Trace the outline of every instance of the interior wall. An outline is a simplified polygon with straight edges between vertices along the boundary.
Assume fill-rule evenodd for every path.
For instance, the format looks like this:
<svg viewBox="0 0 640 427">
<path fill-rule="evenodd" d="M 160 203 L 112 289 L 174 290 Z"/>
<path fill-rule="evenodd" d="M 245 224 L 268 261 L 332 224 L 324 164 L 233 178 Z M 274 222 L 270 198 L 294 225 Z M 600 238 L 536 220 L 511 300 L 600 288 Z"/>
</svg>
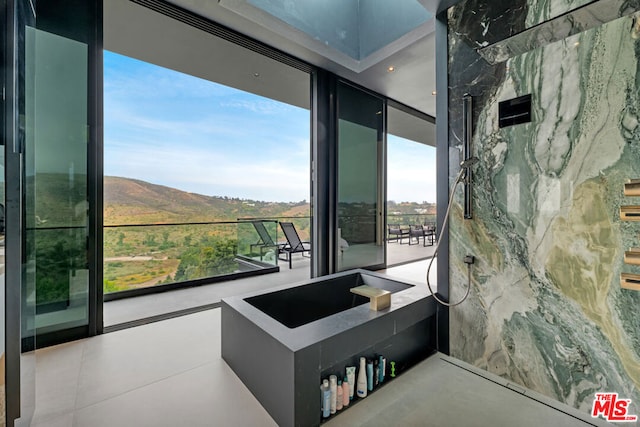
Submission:
<svg viewBox="0 0 640 427">
<path fill-rule="evenodd" d="M 474 36 L 490 25 L 521 29 L 555 14 L 547 2 L 513 2 L 510 15 L 498 8 L 492 17 L 487 1 L 465 1 L 449 11 L 449 113 L 450 181 L 459 172 L 462 95 L 468 92 L 474 97 L 474 130 L 471 151 L 481 160 L 474 170 L 474 219 L 462 220 L 462 191 L 458 191 L 450 226 L 450 300 L 457 301 L 466 291 L 465 253 L 476 255 L 470 299 L 451 310 L 450 340 L 451 355 L 589 413 L 596 392 L 618 392 L 621 398 L 632 399 L 630 413 L 640 413 L 640 297 L 640 292 L 620 288 L 620 272 L 639 272 L 638 268 L 623 263 L 624 251 L 640 245 L 640 228 L 637 223 L 620 221 L 619 206 L 638 204 L 637 198 L 623 196 L 623 184 L 630 178 L 640 178 L 640 73 L 638 69 L 640 38 L 632 17 L 623 18 L 492 66 L 483 61 L 475 51 Z M 498 102 L 531 93 L 533 122 L 504 128 L 498 128 Z M 560 13 L 571 8 L 570 0 L 554 5 Z M 474 10 L 483 11 L 470 20 Z M 498 20 L 507 15 L 509 22 Z"/>
</svg>

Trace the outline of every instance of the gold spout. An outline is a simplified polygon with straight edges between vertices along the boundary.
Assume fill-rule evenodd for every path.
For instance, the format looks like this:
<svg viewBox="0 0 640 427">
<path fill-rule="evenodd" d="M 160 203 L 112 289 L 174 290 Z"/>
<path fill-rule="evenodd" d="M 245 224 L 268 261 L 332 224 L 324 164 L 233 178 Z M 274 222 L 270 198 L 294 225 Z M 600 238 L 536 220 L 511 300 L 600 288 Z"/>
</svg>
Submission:
<svg viewBox="0 0 640 427">
<path fill-rule="evenodd" d="M 629 182 L 624 184 L 624 195 L 627 196 L 640 196 L 640 179 L 630 179 Z"/>
<path fill-rule="evenodd" d="M 624 262 L 627 264 L 640 265 L 640 248 L 632 248 L 627 251 L 625 251 L 624 258 Z"/>
<path fill-rule="evenodd" d="M 389 291 L 373 287 L 366 285 L 362 285 L 357 287 L 349 289 L 351 293 L 367 297 L 370 299 L 370 309 L 375 311 L 379 311 L 390 307 L 391 303 L 391 292 Z"/>
<path fill-rule="evenodd" d="M 621 273 L 621 287 L 625 289 L 634 290 L 640 291 L 640 275 L 636 274 L 625 273 Z"/>
<path fill-rule="evenodd" d="M 620 219 L 626 221 L 640 221 L 640 206 L 636 205 L 630 205 L 626 206 L 620 206 Z"/>
</svg>

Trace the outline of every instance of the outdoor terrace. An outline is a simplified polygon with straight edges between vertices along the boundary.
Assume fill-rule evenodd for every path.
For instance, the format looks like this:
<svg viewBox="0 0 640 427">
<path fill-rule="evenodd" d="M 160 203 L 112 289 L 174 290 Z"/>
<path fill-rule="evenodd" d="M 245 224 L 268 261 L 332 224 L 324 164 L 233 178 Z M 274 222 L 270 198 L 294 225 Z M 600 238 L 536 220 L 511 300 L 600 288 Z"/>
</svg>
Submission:
<svg viewBox="0 0 640 427">
<path fill-rule="evenodd" d="M 206 308 L 214 308 L 218 306 L 221 299 L 228 296 L 242 294 L 257 290 L 269 289 L 284 284 L 302 282 L 310 277 L 310 259 L 295 253 L 291 270 L 285 262 L 280 262 L 279 272 L 174 290 L 153 294 L 104 302 L 104 324 L 107 330 L 160 320 L 172 316 L 176 313 L 185 314 L 200 311 Z M 433 255 L 435 246 L 423 246 L 422 241 L 418 244 L 409 245 L 406 238 L 403 243 L 395 242 L 387 242 L 387 258 L 389 266 L 401 265 L 393 269 L 396 276 L 405 275 L 401 278 L 421 282 L 425 280 L 426 262 L 414 262 L 427 259 Z"/>
</svg>

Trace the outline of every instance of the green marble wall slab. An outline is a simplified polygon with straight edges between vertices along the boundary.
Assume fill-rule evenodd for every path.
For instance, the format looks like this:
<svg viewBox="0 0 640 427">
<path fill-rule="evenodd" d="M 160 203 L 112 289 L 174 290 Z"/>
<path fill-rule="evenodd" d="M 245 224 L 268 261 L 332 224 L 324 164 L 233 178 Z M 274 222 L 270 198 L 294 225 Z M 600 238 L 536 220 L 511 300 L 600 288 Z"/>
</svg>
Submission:
<svg viewBox="0 0 640 427">
<path fill-rule="evenodd" d="M 615 392 L 634 401 L 630 412 L 640 414 L 640 292 L 620 289 L 620 272 L 640 272 L 638 268 L 622 263 L 625 249 L 640 246 L 640 222 L 622 222 L 619 218 L 620 204 L 640 204 L 640 198 L 623 196 L 623 184 L 630 178 L 640 178 L 640 76 L 638 59 L 640 40 L 635 17 L 625 17 L 490 67 L 462 38 L 461 17 L 466 14 L 464 3 L 449 12 L 449 104 L 451 179 L 457 172 L 462 92 L 472 93 L 475 102 L 473 152 L 481 161 L 474 169 L 474 220 L 462 219 L 462 191 L 457 194 L 451 220 L 450 274 L 451 300 L 458 300 L 466 290 L 466 266 L 462 261 L 465 253 L 476 255 L 470 298 L 451 310 L 450 338 L 451 355 L 589 413 L 596 392 Z M 500 129 L 498 125 L 498 102 L 531 93 L 533 122 Z M 546 1 L 527 5 L 527 16 L 545 16 Z"/>
</svg>

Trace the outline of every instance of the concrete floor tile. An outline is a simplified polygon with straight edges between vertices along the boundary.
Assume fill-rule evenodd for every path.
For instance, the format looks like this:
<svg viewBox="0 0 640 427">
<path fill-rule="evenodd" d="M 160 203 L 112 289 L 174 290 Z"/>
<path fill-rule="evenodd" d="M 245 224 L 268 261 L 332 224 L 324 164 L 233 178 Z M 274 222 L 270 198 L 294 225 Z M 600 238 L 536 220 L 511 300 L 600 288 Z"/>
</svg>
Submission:
<svg viewBox="0 0 640 427">
<path fill-rule="evenodd" d="M 77 408 L 85 407 L 192 369 L 220 358 L 220 317 L 219 310 L 210 310 L 99 336 L 92 339 L 86 344 L 83 362 L 79 380 Z"/>
<path fill-rule="evenodd" d="M 219 360 L 90 406 L 77 411 L 75 427 L 158 427 L 182 425 L 191 427 L 220 426 L 276 426 L 276 424 L 224 362 Z"/>
<path fill-rule="evenodd" d="M 45 416 L 34 417 L 29 427 L 73 427 L 74 412 L 69 412 L 55 416 Z"/>
</svg>

